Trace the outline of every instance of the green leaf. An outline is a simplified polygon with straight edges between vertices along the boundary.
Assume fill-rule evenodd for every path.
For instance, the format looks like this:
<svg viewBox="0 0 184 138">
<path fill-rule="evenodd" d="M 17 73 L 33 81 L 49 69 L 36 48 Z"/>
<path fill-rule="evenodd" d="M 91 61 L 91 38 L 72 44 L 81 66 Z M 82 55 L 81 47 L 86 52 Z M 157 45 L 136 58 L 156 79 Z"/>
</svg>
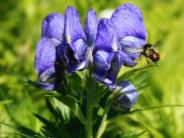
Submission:
<svg viewBox="0 0 184 138">
<path fill-rule="evenodd" d="M 55 106 L 56 110 L 58 110 L 60 114 L 60 120 L 64 120 L 66 124 L 68 121 L 69 123 L 69 121 L 71 118 L 71 109 L 66 105 L 62 102 L 55 98 L 52 98 Z"/>
<path fill-rule="evenodd" d="M 157 109 L 168 108 L 175 107 L 182 108 L 180 107 L 184 108 L 184 105 L 179 105 L 175 104 L 177 105 L 166 105 L 154 106 L 146 107 L 138 109 L 136 109 L 132 111 L 118 115 L 114 118 L 111 119 L 107 122 L 111 123 L 111 121 L 115 121 L 114 120 L 124 116 L 133 114 L 141 112 L 153 110 Z"/>
<path fill-rule="evenodd" d="M 75 98 L 68 95 L 64 96 L 60 94 L 53 93 L 49 93 L 45 96 L 50 97 L 55 97 L 57 99 L 65 105 L 71 109 L 71 110 L 74 114 L 81 122 L 81 123 L 85 124 L 86 120 L 81 110 L 79 105 L 78 104 L 77 100 Z"/>
<path fill-rule="evenodd" d="M 13 133 L 11 134 L 17 135 L 24 136 L 24 138 L 26 137 L 27 138 L 45 138 L 45 137 L 38 133 L 33 131 L 33 130 L 30 129 L 24 126 L 15 126 L 1 122 L 0 123 L 2 125 L 4 125 L 15 130 L 16 132 L 17 133 Z"/>
<path fill-rule="evenodd" d="M 76 96 L 80 96 L 81 94 L 82 92 L 83 94 L 84 88 L 84 81 L 83 83 L 84 80 L 81 75 L 81 72 L 77 72 L 75 73 L 70 76 L 68 76 L 68 84 L 70 87 L 70 91 L 72 91 L 72 94 Z"/>
<path fill-rule="evenodd" d="M 159 106 L 154 106 L 148 107 L 137 109 L 134 110 L 129 112 L 118 115 L 115 117 L 109 120 L 108 119 L 108 124 L 110 124 L 116 120 L 120 119 L 121 117 L 125 117 L 124 116 L 133 114 L 146 111 L 152 110 L 165 108 L 174 107 L 179 107 L 177 108 L 181 107 L 184 108 L 184 105 L 161 105 Z"/>
<path fill-rule="evenodd" d="M 4 105 L 12 103 L 13 101 L 9 99 L 1 101 L 0 100 L 0 105 Z"/>
<path fill-rule="evenodd" d="M 120 138 L 137 138 L 141 136 L 148 131 L 145 130 L 141 132 L 138 132 L 140 133 L 134 132 L 126 133 L 121 135 Z"/>
<path fill-rule="evenodd" d="M 125 79 L 127 79 L 139 72 L 144 70 L 147 69 L 154 67 L 156 67 L 156 65 L 148 65 L 143 67 L 132 69 L 131 70 L 126 72 L 120 76 L 118 78 L 118 82 L 120 82 Z"/>
<path fill-rule="evenodd" d="M 16 129 L 20 135 L 21 135 L 28 138 L 46 138 L 43 136 L 38 133 L 37 133 L 30 129 L 23 126 L 19 126 L 21 127 L 17 127 Z"/>
<path fill-rule="evenodd" d="M 99 107 L 99 103 L 100 101 L 104 96 L 109 89 L 107 89 L 107 87 L 102 86 L 104 85 L 99 85 L 96 81 L 95 79 L 94 82 L 91 83 L 91 88 L 92 96 L 91 94 L 92 98 L 92 102 L 94 107 Z"/>
<path fill-rule="evenodd" d="M 136 109 L 126 114 L 132 114 L 140 112 L 152 110 L 166 108 L 176 107 L 180 107 L 184 108 L 184 105 L 179 105 L 175 104 L 177 105 L 166 105 L 152 106 L 138 109 Z"/>
<path fill-rule="evenodd" d="M 57 123 L 61 122 L 59 121 L 63 122 L 64 119 L 63 118 L 59 110 L 60 109 L 55 109 L 58 107 L 54 107 L 52 103 L 51 104 L 51 99 L 46 98 L 46 100 L 45 98 L 46 104 L 50 112 L 54 117 Z"/>
<path fill-rule="evenodd" d="M 28 85 L 39 88 L 41 87 L 37 84 L 39 83 L 28 79 L 25 79 L 24 82 L 27 86 Z"/>
<path fill-rule="evenodd" d="M 59 126 L 58 126 L 54 123 L 50 121 L 49 121 L 46 119 L 37 114 L 34 114 L 44 125 L 42 130 L 43 134 L 47 137 L 62 138 L 68 138 L 70 137 L 68 132 L 65 127 L 64 124 L 63 124 Z"/>
</svg>

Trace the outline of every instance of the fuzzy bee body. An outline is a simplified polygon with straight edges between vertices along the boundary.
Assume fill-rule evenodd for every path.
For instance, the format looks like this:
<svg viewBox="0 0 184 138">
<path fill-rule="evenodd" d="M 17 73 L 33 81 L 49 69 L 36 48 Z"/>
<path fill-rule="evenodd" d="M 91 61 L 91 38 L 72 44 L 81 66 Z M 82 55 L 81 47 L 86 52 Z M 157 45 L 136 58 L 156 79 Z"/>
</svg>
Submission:
<svg viewBox="0 0 184 138">
<path fill-rule="evenodd" d="M 157 52 L 152 44 L 147 44 L 143 46 L 143 50 L 142 55 L 143 55 L 147 58 L 149 58 L 152 62 L 157 63 L 160 59 L 160 54 Z"/>
</svg>

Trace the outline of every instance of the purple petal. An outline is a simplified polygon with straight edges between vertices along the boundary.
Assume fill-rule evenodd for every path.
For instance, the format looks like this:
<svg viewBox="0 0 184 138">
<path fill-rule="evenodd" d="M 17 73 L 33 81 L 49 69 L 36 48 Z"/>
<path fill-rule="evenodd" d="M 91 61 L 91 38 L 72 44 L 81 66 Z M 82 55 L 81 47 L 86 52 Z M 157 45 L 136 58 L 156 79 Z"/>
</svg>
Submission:
<svg viewBox="0 0 184 138">
<path fill-rule="evenodd" d="M 100 50 L 98 51 L 94 54 L 93 65 L 94 63 L 94 75 L 97 80 L 112 88 L 115 86 L 115 82 L 116 82 L 117 75 L 120 69 L 122 64 L 121 63 L 117 57 L 116 53 L 109 53 L 105 51 Z"/>
<path fill-rule="evenodd" d="M 88 63 L 88 59 L 83 60 L 82 62 L 75 64 L 68 64 L 66 65 L 67 69 L 68 74 L 69 73 L 72 73 L 78 71 L 78 70 L 82 70 L 87 67 Z"/>
<path fill-rule="evenodd" d="M 126 49 L 130 51 L 126 51 L 129 52 L 133 53 L 140 52 L 140 48 L 141 50 L 142 48 L 146 43 L 146 41 L 142 39 L 136 38 L 138 37 L 131 36 L 127 36 L 123 38 L 120 40 L 121 47 Z"/>
<path fill-rule="evenodd" d="M 119 51 L 118 53 L 118 57 L 123 64 L 123 65 L 131 67 L 135 66 L 137 63 L 133 60 L 135 59 L 130 58 L 132 57 L 126 53 L 122 51 Z M 133 58 L 133 55 L 132 56 Z"/>
<path fill-rule="evenodd" d="M 42 37 L 45 37 L 54 38 L 60 41 L 60 42 L 63 41 L 64 27 L 64 16 L 62 14 L 58 13 L 52 13 L 50 14 L 44 18 L 44 19 L 42 23 Z"/>
<path fill-rule="evenodd" d="M 75 71 L 84 69 L 88 64 L 88 60 L 86 55 L 87 53 L 87 46 L 85 42 L 81 39 L 79 39 L 75 41 L 70 44 L 70 45 L 66 43 L 66 44 L 61 45 L 59 48 L 59 53 L 60 57 L 64 63 L 67 69 L 68 73 L 70 73 L 75 72 Z"/>
<path fill-rule="evenodd" d="M 87 58 L 75 66 L 72 67 L 71 65 L 71 68 L 69 69 L 69 73 L 71 73 L 78 70 L 82 70 L 88 66 L 88 59 Z"/>
<path fill-rule="evenodd" d="M 55 77 L 54 77 L 56 73 L 56 70 L 54 65 L 53 67 L 49 68 L 43 72 L 39 75 L 39 81 L 44 82 L 48 82 L 49 79 L 49 82 L 54 82 L 55 81 Z"/>
<path fill-rule="evenodd" d="M 93 60 L 95 70 L 97 73 L 98 74 L 101 76 L 105 75 L 108 70 L 110 67 L 110 65 L 112 61 L 114 55 L 113 53 L 109 53 L 105 51 L 101 50 L 97 51 L 94 55 Z"/>
<path fill-rule="evenodd" d="M 44 37 L 42 38 L 41 38 L 37 45 L 35 57 L 35 68 L 38 75 L 39 75 L 46 70 L 52 67 L 53 67 L 57 57 L 56 56 L 56 49 L 53 42 L 51 41 L 52 40 Z"/>
<path fill-rule="evenodd" d="M 72 7 L 68 7 L 65 12 L 65 35 L 67 43 L 70 44 L 78 39 L 84 39 L 85 41 L 85 34 L 83 30 L 82 26 L 80 22 L 80 18 L 78 12 Z"/>
<path fill-rule="evenodd" d="M 142 51 L 143 46 L 146 44 L 146 40 L 147 34 L 144 24 L 143 16 L 139 8 L 135 6 L 132 4 L 123 4 L 115 10 L 111 18 L 112 22 L 113 22 L 117 32 L 118 38 L 118 39 L 120 42 L 122 54 L 122 56 L 124 63 L 125 66 L 129 66 L 131 67 L 136 65 L 136 64 L 135 60 L 139 57 Z"/>
<path fill-rule="evenodd" d="M 85 23 L 85 32 L 87 39 L 87 41 L 89 45 L 93 45 L 94 42 L 96 38 L 97 29 L 98 23 L 98 19 L 96 13 L 93 9 L 89 9 L 89 11 L 88 11 Z"/>
<path fill-rule="evenodd" d="M 74 56 L 76 59 L 76 60 L 80 61 L 79 62 L 84 60 L 86 56 L 87 50 L 87 46 L 85 42 L 81 39 L 80 39 L 76 40 L 76 41 L 72 43 L 71 48 L 74 54 Z"/>
<path fill-rule="evenodd" d="M 45 90 L 49 91 L 54 90 L 58 88 L 58 87 L 59 86 L 54 83 L 43 83 L 41 82 L 37 85 L 40 85 L 38 86 Z"/>
<path fill-rule="evenodd" d="M 47 90 L 53 90 L 58 88 L 61 81 L 61 78 L 64 76 L 59 76 L 61 77 L 57 76 L 61 74 L 57 74 L 57 69 L 56 71 L 55 67 L 51 67 L 53 68 L 50 68 L 41 74 L 40 74 L 39 78 L 39 82 L 38 84 L 42 89 Z"/>
<path fill-rule="evenodd" d="M 96 41 L 93 52 L 94 73 L 94 75 L 98 81 L 102 82 L 103 83 L 108 86 L 114 87 L 116 81 L 117 75 L 122 65 L 121 58 L 118 58 L 117 54 L 119 49 L 120 49 L 118 41 L 116 36 L 116 32 L 114 30 L 113 25 L 110 20 L 106 19 L 101 19 L 98 26 L 98 30 L 97 34 Z"/>
<path fill-rule="evenodd" d="M 38 76 L 39 82 L 39 86 L 43 89 L 47 90 L 51 90 L 56 89 L 59 85 L 61 81 L 63 76 L 59 76 L 63 73 L 60 72 L 64 71 L 60 68 L 60 70 L 57 65 L 54 63 L 59 62 L 58 59 L 56 51 L 56 47 L 58 44 L 55 40 L 44 37 L 43 38 L 42 37 L 38 43 L 36 50 L 35 59 L 35 69 Z"/>
<path fill-rule="evenodd" d="M 113 52 L 114 51 L 113 48 L 114 50 L 113 46 L 117 47 L 115 48 L 118 49 L 118 44 L 116 42 L 118 41 L 114 41 L 116 38 L 116 32 L 114 31 L 114 27 L 112 23 L 109 19 L 101 19 L 98 25 L 98 29 L 95 45 L 93 51 L 94 54 L 95 52 L 96 51 L 100 49 L 102 49 L 109 52 Z"/>
<path fill-rule="evenodd" d="M 85 34 L 83 30 L 82 26 L 80 22 L 80 18 L 78 12 L 72 7 L 68 7 L 65 12 L 65 31 L 64 35 L 65 37 L 65 41 L 60 45 L 58 49 L 58 53 L 66 68 L 68 73 L 72 73 L 78 70 L 82 70 L 83 69 L 88 65 L 87 54 L 87 46 L 86 41 Z"/>
<path fill-rule="evenodd" d="M 123 51 L 128 54 L 131 58 L 132 59 L 134 60 L 138 58 L 140 55 L 143 49 L 142 48 L 146 43 L 147 42 L 142 39 L 137 38 L 133 36 L 127 36 L 122 39 L 120 41 L 122 51 Z"/>
<path fill-rule="evenodd" d="M 132 36 L 136 37 L 140 39 L 146 40 L 147 34 L 146 29 L 144 25 L 143 16 L 139 8 L 132 4 L 128 3 L 126 4 L 124 4 L 117 8 L 112 15 L 111 19 L 114 24 L 117 31 L 118 37 L 120 39 L 124 38 L 126 36 Z"/>
<path fill-rule="evenodd" d="M 120 108 L 122 108 L 126 110 L 130 110 L 131 107 L 137 102 L 137 98 L 138 96 L 137 91 L 134 85 L 129 82 L 125 81 L 122 81 L 117 87 L 116 89 L 120 91 L 121 95 L 118 97 L 117 102 L 119 104 Z"/>
<path fill-rule="evenodd" d="M 105 51 L 100 50 L 98 51 L 94 54 L 93 62 L 94 66 L 94 75 L 97 80 L 107 85 L 108 86 L 114 85 L 116 77 L 112 77 L 112 72 L 110 75 L 108 72 L 111 67 L 111 62 L 113 61 L 114 55 L 113 53 L 109 53 Z"/>
</svg>

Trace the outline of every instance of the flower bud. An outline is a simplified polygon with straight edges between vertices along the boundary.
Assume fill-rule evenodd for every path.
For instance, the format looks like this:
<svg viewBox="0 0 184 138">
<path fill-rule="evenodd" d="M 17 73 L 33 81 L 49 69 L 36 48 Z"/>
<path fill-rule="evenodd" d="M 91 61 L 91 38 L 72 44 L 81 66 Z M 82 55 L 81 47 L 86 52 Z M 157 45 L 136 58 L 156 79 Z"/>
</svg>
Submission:
<svg viewBox="0 0 184 138">
<path fill-rule="evenodd" d="M 137 102 L 137 98 L 138 96 L 137 91 L 134 85 L 129 82 L 125 81 L 123 81 L 120 83 L 121 84 L 117 86 L 116 89 L 118 92 L 118 96 L 115 98 L 116 108 L 126 112 L 130 111 L 131 107 Z"/>
</svg>

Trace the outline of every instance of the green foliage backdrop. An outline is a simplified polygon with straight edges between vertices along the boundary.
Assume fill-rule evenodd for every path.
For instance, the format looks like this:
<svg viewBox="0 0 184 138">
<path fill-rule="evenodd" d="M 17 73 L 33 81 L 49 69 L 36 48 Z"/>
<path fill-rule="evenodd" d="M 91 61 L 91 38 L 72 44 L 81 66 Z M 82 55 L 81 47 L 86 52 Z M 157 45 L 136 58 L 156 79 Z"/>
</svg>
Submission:
<svg viewBox="0 0 184 138">
<path fill-rule="evenodd" d="M 44 97 L 39 93 L 41 90 L 29 86 L 25 83 L 27 79 L 37 80 L 33 67 L 34 63 L 34 51 L 38 40 L 41 34 L 41 21 L 48 13 L 55 12 L 59 12 L 63 13 L 67 6 L 70 5 L 74 6 L 80 13 L 83 24 L 85 19 L 85 14 L 90 7 L 92 7 L 99 13 L 105 9 L 113 9 L 125 2 L 132 2 L 142 9 L 144 15 L 146 27 L 148 28 L 149 42 L 155 43 L 159 40 L 161 43 L 157 48 L 160 52 L 161 56 L 161 60 L 158 67 L 156 68 L 149 69 L 147 73 L 136 77 L 140 81 L 147 86 L 143 89 L 142 88 L 138 103 L 134 108 L 139 108 L 143 107 L 176 104 L 184 104 L 184 45 L 184 0 L 132 0 L 128 1 L 120 0 L 39 0 L 1 0 L 0 3 L 0 137 L 19 137 L 13 134 L 13 129 L 4 124 L 9 124 L 12 126 L 19 124 L 24 125 L 37 131 L 40 129 L 41 123 L 33 115 L 33 113 L 37 113 L 51 119 L 53 118 L 49 115 L 44 101 Z M 113 121 L 114 125 L 117 129 L 122 129 L 127 132 L 141 132 L 138 130 L 146 130 L 146 132 L 139 137 L 170 138 L 180 138 L 184 137 L 184 108 L 178 107 L 170 107 L 168 108 L 163 108 L 141 112 L 125 117 L 120 117 Z M 143 57 L 141 60 L 142 64 L 146 64 Z M 106 133 L 108 135 L 114 135 Z"/>
</svg>

